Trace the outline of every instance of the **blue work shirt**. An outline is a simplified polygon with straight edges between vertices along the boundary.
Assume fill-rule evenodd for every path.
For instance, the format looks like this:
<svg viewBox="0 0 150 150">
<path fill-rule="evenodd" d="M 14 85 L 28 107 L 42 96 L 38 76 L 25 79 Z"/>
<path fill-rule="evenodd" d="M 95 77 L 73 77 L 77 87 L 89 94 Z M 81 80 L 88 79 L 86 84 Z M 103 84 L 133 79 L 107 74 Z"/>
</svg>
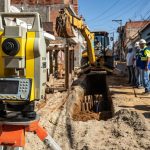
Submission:
<svg viewBox="0 0 150 150">
<path fill-rule="evenodd" d="M 145 47 L 145 48 L 139 51 L 140 59 L 140 67 L 142 70 L 146 68 L 147 64 L 147 60 L 149 56 L 150 58 L 150 49 L 147 47 Z M 150 71 L 150 63 L 148 63 L 148 68 Z"/>
<path fill-rule="evenodd" d="M 137 49 L 136 52 L 136 67 L 140 67 L 141 63 L 140 53 L 140 49 Z"/>
</svg>

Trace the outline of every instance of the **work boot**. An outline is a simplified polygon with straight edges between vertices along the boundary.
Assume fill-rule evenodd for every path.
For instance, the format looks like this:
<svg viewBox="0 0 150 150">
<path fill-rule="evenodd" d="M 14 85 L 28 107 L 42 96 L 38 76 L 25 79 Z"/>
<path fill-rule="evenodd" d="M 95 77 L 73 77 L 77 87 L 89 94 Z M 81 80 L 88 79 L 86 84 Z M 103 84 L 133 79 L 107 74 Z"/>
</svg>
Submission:
<svg viewBox="0 0 150 150">
<path fill-rule="evenodd" d="M 146 91 L 141 94 L 145 96 L 146 96 L 150 95 L 150 91 Z"/>
<path fill-rule="evenodd" d="M 143 89 L 144 87 L 140 85 L 136 85 L 135 87 L 134 85 L 134 88 Z"/>
<path fill-rule="evenodd" d="M 145 87 L 141 86 L 136 87 L 139 89 L 143 89 Z"/>
</svg>

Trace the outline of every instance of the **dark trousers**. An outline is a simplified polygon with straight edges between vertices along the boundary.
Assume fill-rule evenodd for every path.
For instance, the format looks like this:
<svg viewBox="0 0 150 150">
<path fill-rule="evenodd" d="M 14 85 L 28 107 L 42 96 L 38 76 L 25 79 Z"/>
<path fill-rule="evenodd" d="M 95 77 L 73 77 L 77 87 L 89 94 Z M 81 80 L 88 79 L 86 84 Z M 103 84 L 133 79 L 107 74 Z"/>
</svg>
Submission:
<svg viewBox="0 0 150 150">
<path fill-rule="evenodd" d="M 128 70 L 128 75 L 129 79 L 128 77 L 128 83 L 130 83 L 134 85 L 136 84 L 135 72 L 135 68 L 132 66 L 134 65 L 130 66 L 127 66 Z"/>
</svg>

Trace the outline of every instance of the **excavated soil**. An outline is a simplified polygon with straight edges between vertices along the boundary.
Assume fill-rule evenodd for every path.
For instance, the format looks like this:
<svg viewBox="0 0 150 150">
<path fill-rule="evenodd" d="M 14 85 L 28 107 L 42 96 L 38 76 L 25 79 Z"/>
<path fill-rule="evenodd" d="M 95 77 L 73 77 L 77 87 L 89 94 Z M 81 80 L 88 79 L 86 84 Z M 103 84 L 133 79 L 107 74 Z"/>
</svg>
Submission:
<svg viewBox="0 0 150 150">
<path fill-rule="evenodd" d="M 68 93 L 67 92 L 50 94 L 47 96 L 47 100 L 46 104 L 42 108 L 38 110 L 38 114 L 42 117 L 40 123 L 49 133 L 61 147 L 64 150 L 150 150 L 150 125 L 148 119 L 145 119 L 143 115 L 134 110 L 127 109 L 121 108 L 116 111 L 116 107 L 120 106 L 120 102 L 124 100 L 124 97 L 115 97 L 114 110 L 115 113 L 112 118 L 108 119 L 107 121 L 99 120 L 100 113 L 96 114 L 97 113 L 87 112 L 81 113 L 81 105 L 78 104 L 83 100 L 84 94 L 84 89 L 79 86 L 75 86 L 73 90 Z M 31 133 L 27 133 L 26 143 L 25 150 L 47 150 L 47 147 L 39 140 L 37 136 Z"/>
<path fill-rule="evenodd" d="M 77 114 L 74 114 L 73 116 L 73 120 L 76 121 L 84 121 L 85 122 L 89 120 L 99 120 L 100 119 L 99 114 L 100 113 L 88 112 L 81 112 Z"/>
</svg>

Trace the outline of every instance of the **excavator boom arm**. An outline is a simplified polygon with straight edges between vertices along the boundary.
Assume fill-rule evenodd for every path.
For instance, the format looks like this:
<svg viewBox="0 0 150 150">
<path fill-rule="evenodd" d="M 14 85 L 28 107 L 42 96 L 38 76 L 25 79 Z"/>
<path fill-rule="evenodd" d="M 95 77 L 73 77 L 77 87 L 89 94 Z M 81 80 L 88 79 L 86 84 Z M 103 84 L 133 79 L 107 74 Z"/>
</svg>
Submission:
<svg viewBox="0 0 150 150">
<path fill-rule="evenodd" d="M 58 35 L 58 36 L 66 38 L 71 38 L 75 36 L 72 28 L 75 28 L 79 30 L 85 39 L 85 40 L 87 43 L 87 51 L 90 65 L 94 65 L 96 60 L 95 56 L 94 43 L 94 34 L 90 32 L 90 31 L 86 25 L 84 24 L 83 20 L 75 15 L 72 11 L 70 7 L 66 7 L 68 8 L 61 9 L 59 15 L 56 19 L 56 31 Z"/>
</svg>

